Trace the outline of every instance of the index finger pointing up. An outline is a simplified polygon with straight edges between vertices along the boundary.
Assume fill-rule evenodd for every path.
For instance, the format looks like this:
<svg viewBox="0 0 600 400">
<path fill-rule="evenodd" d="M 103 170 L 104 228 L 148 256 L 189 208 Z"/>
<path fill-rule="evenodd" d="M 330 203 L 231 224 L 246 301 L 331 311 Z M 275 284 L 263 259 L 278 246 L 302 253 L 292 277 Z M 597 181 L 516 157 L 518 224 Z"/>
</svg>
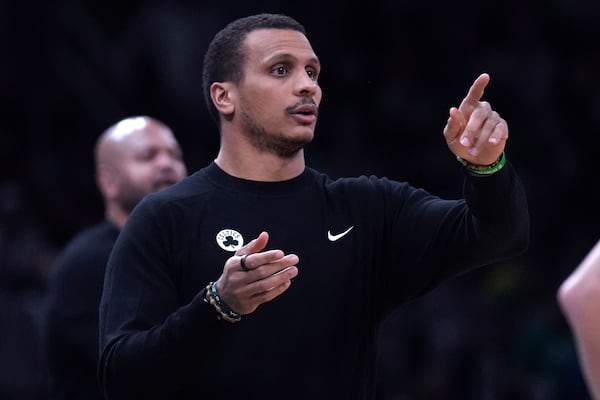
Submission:
<svg viewBox="0 0 600 400">
<path fill-rule="evenodd" d="M 464 110 L 465 106 L 471 109 L 477 106 L 478 103 L 481 99 L 484 93 L 484 91 L 490 79 L 489 75 L 487 73 L 483 73 L 476 79 L 470 88 L 467 95 L 462 102 L 459 109 L 464 112 L 469 110 Z"/>
</svg>

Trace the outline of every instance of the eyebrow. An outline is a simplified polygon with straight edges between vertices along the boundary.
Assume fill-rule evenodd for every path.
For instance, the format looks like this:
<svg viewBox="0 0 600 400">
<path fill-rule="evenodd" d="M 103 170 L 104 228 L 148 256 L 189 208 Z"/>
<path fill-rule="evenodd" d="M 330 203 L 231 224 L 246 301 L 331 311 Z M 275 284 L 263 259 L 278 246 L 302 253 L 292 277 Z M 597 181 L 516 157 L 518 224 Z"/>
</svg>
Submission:
<svg viewBox="0 0 600 400">
<path fill-rule="evenodd" d="M 266 59 L 267 63 L 271 63 L 285 60 L 290 59 L 298 60 L 298 57 L 289 53 L 278 53 Z M 321 67 L 321 64 L 317 56 L 313 57 L 312 57 L 308 60 L 308 64 L 314 64 L 320 67 Z"/>
</svg>

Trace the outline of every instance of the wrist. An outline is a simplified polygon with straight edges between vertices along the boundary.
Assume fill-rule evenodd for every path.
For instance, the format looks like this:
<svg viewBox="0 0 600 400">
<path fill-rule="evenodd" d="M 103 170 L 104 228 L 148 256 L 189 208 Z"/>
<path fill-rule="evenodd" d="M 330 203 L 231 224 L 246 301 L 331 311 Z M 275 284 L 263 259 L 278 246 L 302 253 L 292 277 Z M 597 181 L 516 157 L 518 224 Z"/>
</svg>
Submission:
<svg viewBox="0 0 600 400">
<path fill-rule="evenodd" d="M 471 174 L 477 176 L 482 176 L 491 175 L 497 172 L 503 168 L 506 163 L 506 158 L 504 150 L 499 157 L 494 163 L 487 165 L 483 165 L 473 164 L 462 158 L 457 155 L 457 159 L 466 170 Z"/>
<path fill-rule="evenodd" d="M 205 303 L 212 305 L 217 313 L 217 318 L 222 319 L 228 322 L 237 322 L 241 320 L 241 315 L 230 308 L 222 299 L 219 294 L 217 290 L 216 282 L 210 282 L 203 290 L 204 294 L 203 299 Z"/>
</svg>

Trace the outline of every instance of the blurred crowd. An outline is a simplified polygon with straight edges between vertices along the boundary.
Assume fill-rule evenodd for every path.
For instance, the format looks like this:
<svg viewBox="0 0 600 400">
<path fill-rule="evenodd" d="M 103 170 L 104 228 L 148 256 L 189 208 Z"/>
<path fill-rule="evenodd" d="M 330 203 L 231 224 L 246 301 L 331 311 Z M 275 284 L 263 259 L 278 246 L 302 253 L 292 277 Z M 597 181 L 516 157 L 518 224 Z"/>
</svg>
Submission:
<svg viewBox="0 0 600 400">
<path fill-rule="evenodd" d="M 600 3 L 589 0 L 503 1 L 412 2 L 379 0 L 367 3 L 280 4 L 268 1 L 227 3 L 182 1 L 93 2 L 54 0 L 32 6 L 15 0 L 0 1 L 0 264 L 0 399 L 46 399 L 48 387 L 43 345 L 39 331 L 50 267 L 57 253 L 76 232 L 102 218 L 102 203 L 93 181 L 92 145 L 102 130 L 125 115 L 154 115 L 171 125 L 184 150 L 189 172 L 213 160 L 218 144 L 218 131 L 207 115 L 201 91 L 201 60 L 210 37 L 231 18 L 259 11 L 285 12 L 303 22 L 324 68 L 320 80 L 324 95 L 315 141 L 307 151 L 307 162 L 332 176 L 374 174 L 406 181 L 450 198 L 461 194 L 461 173 L 441 137 L 448 109 L 463 97 L 465 88 L 481 72 L 489 72 L 492 78 L 485 96 L 509 123 L 510 137 L 506 155 L 520 171 L 528 191 L 532 221 L 531 250 L 511 263 L 490 266 L 454 280 L 402 308 L 388 320 L 382 332 L 378 400 L 489 399 L 587 399 L 570 334 L 556 304 L 555 291 L 600 236 L 600 222 L 597 163 L 600 128 L 600 58 L 598 54 Z"/>
</svg>

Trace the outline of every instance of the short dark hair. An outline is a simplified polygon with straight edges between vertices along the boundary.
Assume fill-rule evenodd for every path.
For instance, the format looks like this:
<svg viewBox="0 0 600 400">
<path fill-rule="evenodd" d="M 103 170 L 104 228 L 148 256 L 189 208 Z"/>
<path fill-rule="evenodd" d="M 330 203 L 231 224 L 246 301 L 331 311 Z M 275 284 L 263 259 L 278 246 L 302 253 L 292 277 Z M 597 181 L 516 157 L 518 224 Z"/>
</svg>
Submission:
<svg viewBox="0 0 600 400">
<path fill-rule="evenodd" d="M 209 113 L 219 126 L 219 114 L 211 99 L 210 92 L 211 83 L 217 82 L 232 81 L 239 84 L 243 77 L 243 66 L 246 56 L 242 48 L 242 44 L 248 34 L 253 31 L 266 28 L 295 30 L 300 32 L 306 36 L 305 28 L 294 19 L 286 15 L 262 13 L 238 19 L 230 23 L 217 33 L 209 45 L 204 58 L 203 71 L 203 90 Z"/>
</svg>

